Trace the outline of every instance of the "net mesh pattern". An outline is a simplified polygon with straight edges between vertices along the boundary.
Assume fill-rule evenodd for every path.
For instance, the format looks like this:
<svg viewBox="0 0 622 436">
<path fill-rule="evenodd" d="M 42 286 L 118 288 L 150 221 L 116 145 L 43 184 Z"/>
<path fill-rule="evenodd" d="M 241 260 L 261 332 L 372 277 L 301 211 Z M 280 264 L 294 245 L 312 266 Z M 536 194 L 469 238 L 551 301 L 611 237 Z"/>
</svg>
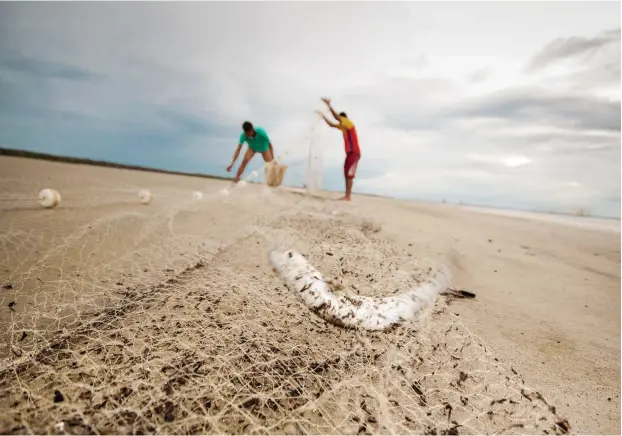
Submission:
<svg viewBox="0 0 622 436">
<path fill-rule="evenodd" d="M 521 376 L 499 359 L 451 310 L 453 304 L 474 304 L 442 298 L 419 322 L 383 332 L 354 331 L 332 326 L 309 311 L 284 285 L 268 264 L 267 252 L 275 243 L 297 249 L 330 280 L 335 292 L 382 297 L 412 287 L 432 274 L 434 263 L 414 257 L 383 238 L 380 225 L 354 207 L 261 186 L 232 189 L 230 196 L 208 195 L 200 201 L 185 200 L 190 194 L 162 190 L 158 195 L 169 198 L 166 208 L 129 210 L 120 199 L 118 210 L 75 228 L 64 225 L 57 210 L 44 211 L 52 221 L 45 231 L 32 226 L 25 215 L 7 221 L 0 237 L 0 270 L 3 276 L 1 334 L 5 343 L 0 364 L 0 429 L 1 433 L 107 434 L 188 433 L 299 434 L 417 434 L 568 433 L 570 426 L 538 392 L 525 386 Z M 85 206 L 68 195 L 63 204 L 78 215 Z"/>
</svg>

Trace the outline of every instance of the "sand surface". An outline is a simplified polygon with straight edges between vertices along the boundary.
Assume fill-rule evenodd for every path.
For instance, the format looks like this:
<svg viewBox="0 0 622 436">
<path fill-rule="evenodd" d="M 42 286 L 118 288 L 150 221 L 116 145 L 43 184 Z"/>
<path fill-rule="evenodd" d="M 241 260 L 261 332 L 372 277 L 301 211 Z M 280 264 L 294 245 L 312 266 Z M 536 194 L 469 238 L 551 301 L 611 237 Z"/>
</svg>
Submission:
<svg viewBox="0 0 622 436">
<path fill-rule="evenodd" d="M 620 434 L 620 232 L 615 226 L 575 225 L 518 214 L 505 216 L 457 206 L 424 204 L 357 195 L 351 206 L 318 199 L 308 204 L 301 195 L 256 185 L 220 194 L 227 182 L 198 178 L 2 157 L 0 161 L 0 292 L 3 365 L 28 362 L 30 350 L 39 350 L 64 332 L 88 332 L 68 346 L 73 354 L 57 355 L 50 369 L 23 369 L 40 372 L 22 380 L 22 393 L 5 373 L 0 380 L 0 387 L 11 394 L 11 413 L 0 425 L 2 431 L 23 432 L 36 418 L 25 403 L 41 401 L 56 384 L 82 400 L 84 383 L 61 368 L 75 366 L 73 372 L 101 378 L 100 385 L 120 387 L 112 375 L 96 375 L 111 363 L 111 354 L 99 361 L 88 352 L 96 341 L 101 350 L 119 341 L 151 366 L 168 362 L 160 372 L 146 367 L 142 376 L 127 372 L 126 380 L 149 379 L 151 391 L 174 398 L 177 390 L 198 389 L 197 384 L 153 386 L 180 355 L 191 361 L 197 350 L 212 350 L 210 356 L 231 356 L 249 344 L 243 335 L 256 334 L 257 347 L 281 348 L 293 362 L 304 348 L 317 361 L 331 361 L 337 354 L 353 365 L 335 368 L 325 379 L 340 385 L 379 377 L 363 370 L 365 357 L 339 354 L 354 348 L 355 337 L 303 313 L 305 308 L 287 295 L 267 264 L 266 252 L 271 242 L 298 244 L 327 275 L 347 275 L 334 259 L 358 253 L 350 266 L 373 275 L 379 266 L 368 259 L 405 253 L 415 258 L 445 263 L 455 274 L 455 286 L 475 292 L 478 299 L 451 303 L 446 312 L 486 346 L 490 355 L 522 374 L 525 384 L 540 391 L 577 433 Z M 341 428 L 342 422 L 325 416 L 338 416 L 336 400 L 320 404 L 328 389 L 320 380 L 302 377 L 298 385 L 314 392 L 323 412 L 312 418 L 290 404 L 289 414 L 299 414 L 305 425 L 284 422 L 282 405 L 259 410 L 252 398 L 241 404 L 247 409 L 241 415 L 224 414 L 230 404 L 204 400 L 206 385 L 191 398 L 203 398 L 203 410 L 214 411 L 208 428 L 168 428 L 176 399 L 159 404 L 118 400 L 114 409 L 130 403 L 134 415 L 107 431 L 131 431 L 139 420 L 156 419 L 141 411 L 152 409 L 164 417 L 151 431 L 204 431 L 251 432 L 240 422 L 263 422 L 265 432 L 289 432 L 294 424 L 320 433 Z M 122 325 L 113 336 L 95 341 L 92 327 L 82 328 L 92 316 L 110 307 L 123 308 L 106 314 L 105 323 Z M 37 206 L 36 195 L 43 186 L 57 188 L 63 196 L 62 206 L 48 211 Z M 265 378 L 250 386 L 230 378 L 209 382 L 221 390 L 261 389 L 270 384 Z M 141 205 L 135 196 L 139 189 L 151 189 L 156 199 L 149 205 Z M 218 344 L 224 333 L 211 333 L 205 317 L 237 338 Z M 63 416 L 78 413 L 48 401 L 48 410 Z M 348 215 L 378 227 L 369 234 L 369 226 L 348 226 Z M 384 406 L 388 416 L 410 408 L 401 399 L 401 406 Z M 355 433 L 362 429 L 360 417 L 344 417 Z M 376 415 L 361 432 L 373 431 L 384 421 Z M 224 375 L 237 360 L 213 363 Z M 371 281 L 372 295 L 381 295 L 387 288 Z M 183 338 L 157 342 L 173 329 Z M 304 217 L 282 218 L 295 209 L 305 211 Z M 117 374 L 135 370 L 136 362 L 116 369 Z M 201 203 L 191 200 L 195 189 L 206 194 Z M 200 317 L 192 311 L 205 302 L 211 301 Z M 270 370 L 256 368 L 243 374 L 270 374 Z M 334 386 L 334 398 L 351 401 Z M 183 417 L 198 412 L 185 404 Z M 244 351 L 261 361 L 257 348 Z M 269 235 L 257 236 L 256 230 L 268 229 Z M 356 277 L 344 280 L 361 287 Z M 125 359 L 130 350 L 113 355 Z M 124 392 L 139 392 L 136 384 Z M 196 289 L 211 290 L 199 296 Z M 264 377 L 284 377 L 282 372 Z M 94 397 L 102 392 L 92 387 Z M 103 408 L 111 405 L 102 399 Z"/>
<path fill-rule="evenodd" d="M 540 386 L 555 399 L 554 403 L 574 420 L 576 432 L 614 434 L 620 433 L 620 233 L 612 232 L 609 226 L 585 228 L 565 222 L 556 223 L 534 215 L 504 216 L 467 210 L 457 206 L 424 206 L 402 202 L 366 198 L 360 202 L 376 211 L 374 215 L 383 222 L 383 228 L 397 244 L 408 245 L 417 256 L 441 259 L 453 247 L 457 252 L 455 267 L 457 286 L 477 292 L 478 305 L 462 305 L 458 311 L 468 325 L 504 358 L 523 371 L 530 384 Z"/>
</svg>

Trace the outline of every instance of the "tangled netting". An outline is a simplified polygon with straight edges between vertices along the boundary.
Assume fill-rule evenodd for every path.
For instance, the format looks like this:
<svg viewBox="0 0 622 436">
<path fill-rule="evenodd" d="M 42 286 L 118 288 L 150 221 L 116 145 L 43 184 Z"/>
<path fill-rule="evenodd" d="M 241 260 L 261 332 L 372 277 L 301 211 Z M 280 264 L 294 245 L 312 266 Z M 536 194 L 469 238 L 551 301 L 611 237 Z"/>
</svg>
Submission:
<svg viewBox="0 0 622 436">
<path fill-rule="evenodd" d="M 498 360 L 450 309 L 450 301 L 443 298 L 421 322 L 384 332 L 359 332 L 331 326 L 313 314 L 284 287 L 267 263 L 267 250 L 275 243 L 292 245 L 332 281 L 335 291 L 380 297 L 415 285 L 433 271 L 433 263 L 417 259 L 383 239 L 379 224 L 357 212 L 354 207 L 260 186 L 249 186 L 226 197 L 215 195 L 198 202 L 179 200 L 162 209 L 116 210 L 82 227 L 61 233 L 62 223 L 53 223 L 57 211 L 45 211 L 61 236 L 29 226 L 28 219 L 11 221 L 0 238 L 3 291 L 2 334 L 7 343 L 0 366 L 0 432 L 4 433 L 107 434 L 114 433 L 379 434 L 567 433 L 570 426 L 538 392 L 526 388 L 519 374 Z M 477 304 L 472 300 L 451 304 Z"/>
</svg>

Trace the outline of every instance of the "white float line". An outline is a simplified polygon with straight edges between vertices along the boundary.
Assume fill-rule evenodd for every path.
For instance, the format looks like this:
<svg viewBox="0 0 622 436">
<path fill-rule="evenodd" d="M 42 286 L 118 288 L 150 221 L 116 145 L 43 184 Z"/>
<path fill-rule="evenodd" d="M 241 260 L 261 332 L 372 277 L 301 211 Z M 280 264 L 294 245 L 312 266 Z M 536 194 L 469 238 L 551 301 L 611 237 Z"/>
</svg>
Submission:
<svg viewBox="0 0 622 436">
<path fill-rule="evenodd" d="M 37 198 L 11 197 L 6 197 L 0 198 L 0 202 L 38 202 L 42 207 L 49 208 L 53 208 L 59 205 L 63 199 L 60 194 L 56 189 L 47 188 L 40 191 Z M 148 190 L 140 190 L 136 195 L 141 203 L 146 204 L 150 203 L 155 196 Z M 80 195 L 82 196 L 69 196 L 69 199 L 74 200 L 91 200 L 99 197 Z M 204 196 L 202 192 L 198 191 L 194 191 L 192 194 L 192 199 L 197 200 L 201 200 Z M 158 198 L 170 199 L 174 198 L 177 199 L 182 197 L 167 195 L 165 196 L 158 196 Z"/>
</svg>

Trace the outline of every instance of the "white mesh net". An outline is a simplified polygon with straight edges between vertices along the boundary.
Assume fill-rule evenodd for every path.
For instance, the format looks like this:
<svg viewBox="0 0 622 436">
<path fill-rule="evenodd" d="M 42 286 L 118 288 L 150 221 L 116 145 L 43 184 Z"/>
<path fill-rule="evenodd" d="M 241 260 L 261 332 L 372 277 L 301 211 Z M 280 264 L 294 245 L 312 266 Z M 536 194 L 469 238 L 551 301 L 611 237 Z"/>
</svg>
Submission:
<svg viewBox="0 0 622 436">
<path fill-rule="evenodd" d="M 322 190 L 323 186 L 324 162 L 324 150 L 321 141 L 319 141 L 315 133 L 317 126 L 314 126 L 311 131 L 309 138 L 309 152 L 307 158 L 307 163 L 305 177 L 305 184 L 307 192 L 311 193 L 315 193 Z"/>
<path fill-rule="evenodd" d="M 198 202 L 189 191 L 151 186 L 155 201 L 149 206 L 129 204 L 134 187 L 89 194 L 91 200 L 71 200 L 86 193 L 63 189 L 63 207 L 53 210 L 30 210 L 6 204 L 0 241 L 0 256 L 3 350 L 0 365 L 0 433 L 100 433 L 389 434 L 566 433 L 570 427 L 538 393 L 525 387 L 520 375 L 499 361 L 451 310 L 450 301 L 442 299 L 422 323 L 370 334 L 337 328 L 316 317 L 283 286 L 266 261 L 267 251 L 274 242 L 291 245 L 334 282 L 336 291 L 378 296 L 401 290 L 425 278 L 432 264 L 409 255 L 383 239 L 377 223 L 348 206 L 254 185 L 232 189 L 229 196 L 208 193 Z M 88 221 L 95 207 L 107 210 L 96 221 Z"/>
<path fill-rule="evenodd" d="M 323 186 L 323 159 L 321 155 L 311 155 L 310 158 L 307 170 L 306 179 L 306 187 L 309 192 L 317 192 L 322 190 Z"/>
</svg>

